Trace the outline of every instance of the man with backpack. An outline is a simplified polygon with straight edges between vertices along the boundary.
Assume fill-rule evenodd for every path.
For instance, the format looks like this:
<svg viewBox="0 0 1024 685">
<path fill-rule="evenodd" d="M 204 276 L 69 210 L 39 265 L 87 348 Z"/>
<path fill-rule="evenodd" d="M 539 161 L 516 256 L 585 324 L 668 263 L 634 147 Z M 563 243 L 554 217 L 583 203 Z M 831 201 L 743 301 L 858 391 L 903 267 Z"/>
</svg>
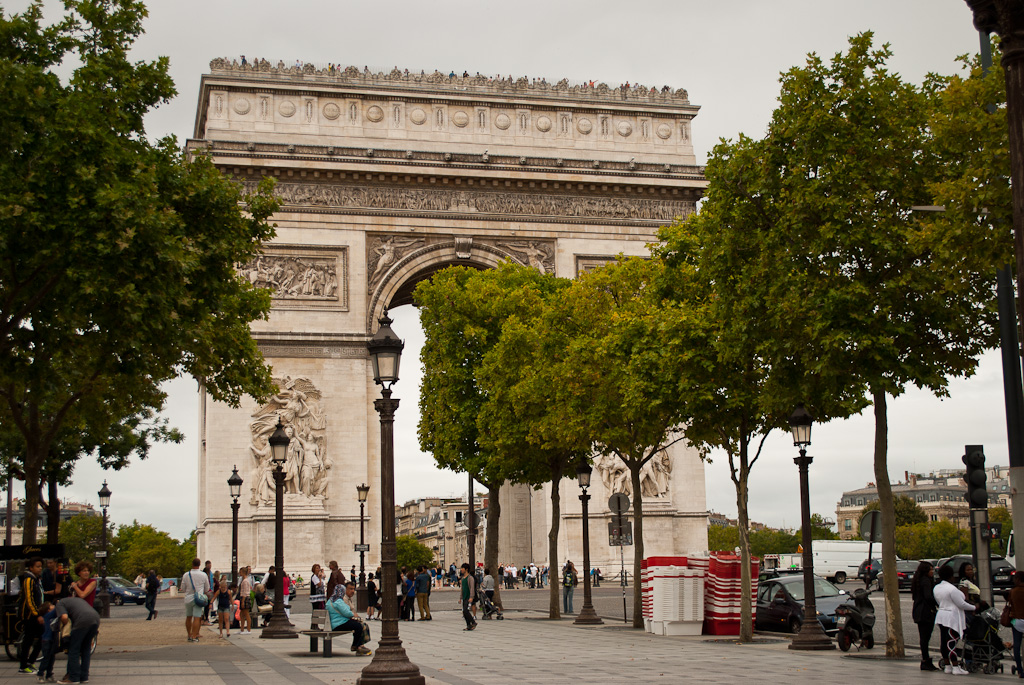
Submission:
<svg viewBox="0 0 1024 685">
<path fill-rule="evenodd" d="M 155 608 L 156 601 L 160 588 L 160 582 L 155 572 L 155 569 L 151 569 L 145 581 L 146 597 L 145 606 L 149 613 L 146 620 L 151 620 L 157 617 L 158 612 Z"/>
<path fill-rule="evenodd" d="M 567 561 L 563 571 L 562 586 L 563 584 L 563 613 L 568 614 L 573 614 L 573 597 L 574 589 L 578 584 L 578 576 L 575 567 L 571 561 Z"/>
</svg>

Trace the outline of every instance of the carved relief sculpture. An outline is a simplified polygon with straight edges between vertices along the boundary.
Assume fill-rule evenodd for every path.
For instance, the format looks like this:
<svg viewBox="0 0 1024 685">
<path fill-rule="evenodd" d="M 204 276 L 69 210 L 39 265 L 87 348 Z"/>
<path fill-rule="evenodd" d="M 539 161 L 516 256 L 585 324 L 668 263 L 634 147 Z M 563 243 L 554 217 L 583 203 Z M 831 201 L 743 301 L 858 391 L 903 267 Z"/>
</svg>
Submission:
<svg viewBox="0 0 1024 685">
<path fill-rule="evenodd" d="M 252 285 L 272 289 L 274 299 L 305 300 L 338 300 L 339 288 L 336 258 L 330 257 L 322 257 L 271 255 L 261 255 L 241 269 L 242 274 Z"/>
<path fill-rule="evenodd" d="M 290 440 L 284 467 L 285 479 L 284 486 L 286 494 L 299 495 L 307 500 L 328 499 L 328 472 L 332 465 L 326 450 L 326 420 L 320 405 L 321 393 L 306 376 L 294 377 L 274 378 L 281 391 L 254 413 L 250 424 L 251 442 L 249 449 L 254 461 L 250 477 L 251 504 L 255 506 L 269 506 L 273 504 L 275 489 L 269 437 L 274 431 L 279 419 Z"/>
<path fill-rule="evenodd" d="M 554 273 L 553 246 L 548 244 L 533 242 L 517 242 L 515 243 L 498 243 L 499 246 L 513 253 L 519 262 L 536 269 L 542 274 Z"/>
<path fill-rule="evenodd" d="M 661 450 L 642 467 L 640 472 L 641 486 L 641 494 L 643 498 L 661 498 L 668 494 L 671 475 L 671 460 L 666 451 Z M 625 464 L 618 456 L 610 454 L 595 457 L 594 465 L 599 474 L 606 489 L 610 493 L 621 492 L 633 498 L 631 475 Z"/>
<path fill-rule="evenodd" d="M 395 236 L 387 236 L 376 238 L 370 250 L 368 267 L 369 281 L 372 284 L 376 283 L 410 248 L 423 243 L 424 239 L 408 239 Z"/>
</svg>

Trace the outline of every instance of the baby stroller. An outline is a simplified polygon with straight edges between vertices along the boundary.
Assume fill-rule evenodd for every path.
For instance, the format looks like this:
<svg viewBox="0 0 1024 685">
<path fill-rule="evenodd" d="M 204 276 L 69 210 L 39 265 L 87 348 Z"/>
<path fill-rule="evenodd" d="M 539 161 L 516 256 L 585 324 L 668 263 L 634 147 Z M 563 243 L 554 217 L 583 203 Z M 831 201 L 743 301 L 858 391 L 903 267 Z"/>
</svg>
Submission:
<svg viewBox="0 0 1024 685">
<path fill-rule="evenodd" d="M 1004 669 L 1000 659 L 1005 657 L 1005 646 L 999 635 L 999 612 L 993 608 L 982 611 L 978 611 L 969 622 L 964 637 L 964 667 L 970 672 L 976 672 L 980 671 L 985 674 L 1002 673 Z"/>
<path fill-rule="evenodd" d="M 503 620 L 503 614 L 482 589 L 477 591 L 478 602 L 482 609 L 482 618 L 486 620 L 494 618 L 498 620 Z"/>
</svg>

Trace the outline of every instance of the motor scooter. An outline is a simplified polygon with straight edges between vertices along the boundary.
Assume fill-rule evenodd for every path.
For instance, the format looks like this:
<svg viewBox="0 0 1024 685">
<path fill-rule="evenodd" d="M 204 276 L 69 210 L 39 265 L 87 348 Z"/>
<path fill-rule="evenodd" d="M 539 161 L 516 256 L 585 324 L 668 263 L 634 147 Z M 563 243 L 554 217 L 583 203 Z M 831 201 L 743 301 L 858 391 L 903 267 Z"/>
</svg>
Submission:
<svg viewBox="0 0 1024 685">
<path fill-rule="evenodd" d="M 860 587 L 852 593 L 853 599 L 853 604 L 848 603 L 837 607 L 836 612 L 838 631 L 836 637 L 839 648 L 844 652 L 849 651 L 850 647 L 855 644 L 866 649 L 870 649 L 874 646 L 873 629 L 876 617 L 874 607 L 870 599 L 870 592 Z"/>
</svg>

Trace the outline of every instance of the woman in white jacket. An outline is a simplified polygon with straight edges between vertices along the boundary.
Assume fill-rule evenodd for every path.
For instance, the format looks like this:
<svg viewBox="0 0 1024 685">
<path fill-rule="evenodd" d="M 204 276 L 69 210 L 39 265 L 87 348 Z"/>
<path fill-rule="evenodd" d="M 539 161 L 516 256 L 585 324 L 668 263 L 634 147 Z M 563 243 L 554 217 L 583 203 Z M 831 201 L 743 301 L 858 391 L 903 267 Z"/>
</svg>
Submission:
<svg viewBox="0 0 1024 685">
<path fill-rule="evenodd" d="M 934 587 L 934 596 L 939 608 L 935 618 L 935 624 L 939 626 L 940 636 L 940 650 L 946 662 L 945 672 L 960 675 L 969 673 L 960 666 L 955 649 L 956 644 L 966 628 L 965 610 L 974 611 L 976 607 L 965 599 L 962 591 L 950 582 L 954 575 L 952 566 L 946 565 L 937 570 L 941 581 Z"/>
</svg>

